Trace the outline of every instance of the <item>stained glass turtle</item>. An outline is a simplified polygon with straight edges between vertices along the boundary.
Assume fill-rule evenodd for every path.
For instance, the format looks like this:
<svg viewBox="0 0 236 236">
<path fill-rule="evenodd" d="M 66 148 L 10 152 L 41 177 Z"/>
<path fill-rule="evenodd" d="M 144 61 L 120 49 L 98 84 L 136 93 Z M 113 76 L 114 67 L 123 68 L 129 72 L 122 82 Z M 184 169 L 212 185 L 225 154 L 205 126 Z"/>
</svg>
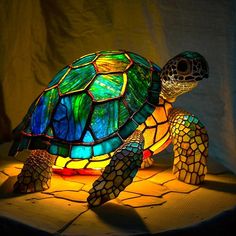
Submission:
<svg viewBox="0 0 236 236">
<path fill-rule="evenodd" d="M 14 156 L 24 149 L 30 149 L 31 153 L 26 161 L 14 187 L 15 191 L 27 193 L 49 189 L 53 165 L 58 166 L 65 170 L 105 168 L 102 174 L 94 183 L 88 198 L 89 205 L 96 206 L 116 197 L 131 183 L 140 167 L 149 167 L 153 161 L 152 156 L 160 152 L 172 142 L 174 149 L 174 164 L 173 171 L 179 180 L 192 184 L 198 184 L 202 182 L 206 173 L 206 160 L 208 153 L 208 136 L 205 128 L 197 117 L 181 109 L 173 108 L 172 104 L 178 96 L 191 90 L 204 78 L 208 77 L 208 65 L 203 56 L 196 52 L 186 51 L 169 60 L 162 69 L 154 63 L 135 53 L 121 50 L 117 51 L 101 51 L 81 57 L 61 70 L 52 80 L 30 107 L 22 122 L 13 130 L 14 140 L 9 154 Z"/>
</svg>

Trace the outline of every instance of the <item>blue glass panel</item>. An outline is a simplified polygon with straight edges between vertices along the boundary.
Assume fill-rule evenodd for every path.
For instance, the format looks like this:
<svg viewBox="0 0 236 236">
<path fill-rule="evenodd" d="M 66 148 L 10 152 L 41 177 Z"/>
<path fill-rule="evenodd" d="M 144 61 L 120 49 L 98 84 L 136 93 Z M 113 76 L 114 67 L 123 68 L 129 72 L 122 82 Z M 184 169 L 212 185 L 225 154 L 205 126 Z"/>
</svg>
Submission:
<svg viewBox="0 0 236 236">
<path fill-rule="evenodd" d="M 33 113 L 32 112 L 31 123 L 31 129 L 33 134 L 43 134 L 45 131 L 51 119 L 51 117 L 53 110 L 57 103 L 59 98 L 58 95 L 57 89 L 52 89 L 50 90 L 45 92 L 41 98 L 40 99 Z"/>
<path fill-rule="evenodd" d="M 58 104 L 54 114 L 53 121 L 53 125 L 55 132 L 55 136 L 61 139 L 63 139 L 67 141 L 75 141 L 79 140 L 85 127 L 90 111 L 90 107 L 92 103 L 91 98 L 86 94 L 74 94 L 74 95 L 62 97 L 59 104 Z"/>
</svg>

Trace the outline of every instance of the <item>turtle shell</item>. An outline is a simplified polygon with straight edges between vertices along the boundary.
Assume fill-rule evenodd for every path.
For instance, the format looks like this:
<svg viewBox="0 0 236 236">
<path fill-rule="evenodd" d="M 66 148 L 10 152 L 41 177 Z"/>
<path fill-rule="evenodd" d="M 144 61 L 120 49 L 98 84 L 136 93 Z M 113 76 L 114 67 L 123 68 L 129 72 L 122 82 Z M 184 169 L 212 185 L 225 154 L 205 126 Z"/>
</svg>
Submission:
<svg viewBox="0 0 236 236">
<path fill-rule="evenodd" d="M 76 60 L 71 64 L 59 71 L 49 84 L 31 106 L 23 120 L 14 131 L 14 142 L 10 151 L 10 155 L 14 155 L 19 151 L 26 149 L 45 149 L 51 154 L 78 159 L 85 159 L 111 152 L 121 145 L 127 137 L 133 133 L 135 129 L 151 115 L 158 103 L 161 86 L 161 82 L 159 76 L 160 68 L 156 65 L 139 55 L 131 52 L 123 51 L 100 51 L 82 57 Z"/>
</svg>

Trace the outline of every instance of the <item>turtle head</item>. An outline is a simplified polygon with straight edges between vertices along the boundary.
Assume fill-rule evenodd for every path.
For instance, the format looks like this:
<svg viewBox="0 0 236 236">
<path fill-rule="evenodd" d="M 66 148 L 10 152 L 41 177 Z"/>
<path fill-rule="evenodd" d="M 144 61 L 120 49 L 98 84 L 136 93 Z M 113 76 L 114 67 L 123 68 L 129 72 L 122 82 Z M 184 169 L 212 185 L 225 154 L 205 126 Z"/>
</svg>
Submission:
<svg viewBox="0 0 236 236">
<path fill-rule="evenodd" d="M 160 95 L 165 99 L 171 102 L 174 102 L 178 96 L 182 94 L 190 91 L 197 86 L 198 82 L 204 78 L 208 78 L 208 64 L 203 56 L 196 52 L 188 51 L 179 54 L 167 62 L 161 71 L 160 76 L 162 83 L 162 89 Z"/>
</svg>

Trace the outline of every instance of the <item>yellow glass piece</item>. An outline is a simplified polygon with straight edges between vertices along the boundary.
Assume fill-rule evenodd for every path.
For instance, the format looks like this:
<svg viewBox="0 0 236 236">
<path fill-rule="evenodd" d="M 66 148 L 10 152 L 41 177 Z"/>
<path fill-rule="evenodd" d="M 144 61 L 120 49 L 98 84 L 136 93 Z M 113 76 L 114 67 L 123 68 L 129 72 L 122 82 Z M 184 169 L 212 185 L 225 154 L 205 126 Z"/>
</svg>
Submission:
<svg viewBox="0 0 236 236">
<path fill-rule="evenodd" d="M 104 168 L 109 164 L 110 160 L 111 159 L 103 161 L 95 162 L 90 162 L 87 167 L 87 168 L 98 169 L 103 169 Z"/>
<path fill-rule="evenodd" d="M 103 154 L 105 155 L 95 156 L 97 157 L 93 157 L 89 160 L 94 161 L 101 161 L 110 157 L 109 156 L 108 154 Z"/>
<path fill-rule="evenodd" d="M 166 103 L 165 105 L 165 109 L 167 114 L 169 113 L 170 109 L 172 109 L 172 105 L 170 103 Z"/>
<path fill-rule="evenodd" d="M 185 163 L 183 163 L 182 166 L 183 169 L 188 170 L 188 165 Z"/>
<path fill-rule="evenodd" d="M 58 156 L 56 160 L 55 166 L 56 165 L 58 167 L 65 167 L 66 163 L 72 159 L 68 157 L 65 158 L 60 156 Z"/>
<path fill-rule="evenodd" d="M 154 154 L 158 153 L 158 149 L 167 142 L 170 137 L 170 135 L 168 132 L 162 139 L 157 142 L 152 146 L 150 148 L 151 151 L 155 153 Z"/>
<path fill-rule="evenodd" d="M 165 112 L 164 107 L 157 107 L 154 111 L 152 115 L 153 115 L 153 116 L 157 121 L 159 123 L 167 121 L 167 117 Z"/>
<path fill-rule="evenodd" d="M 190 182 L 191 178 L 191 173 L 187 173 L 186 177 L 185 178 L 185 182 L 188 183 Z"/>
<path fill-rule="evenodd" d="M 191 130 L 190 129 L 186 127 L 185 129 L 184 127 L 184 132 L 187 133 Z"/>
<path fill-rule="evenodd" d="M 144 133 L 143 134 L 145 142 L 144 143 L 144 149 L 145 149 L 151 146 L 155 141 L 154 136 L 155 136 L 155 132 L 156 128 L 152 128 L 150 129 L 146 129 Z"/>
<path fill-rule="evenodd" d="M 194 171 L 197 172 L 198 172 L 200 165 L 200 163 L 196 163 L 194 167 Z"/>
<path fill-rule="evenodd" d="M 167 123 L 160 125 L 157 127 L 157 131 L 155 139 L 156 142 L 162 139 L 163 136 L 168 132 L 169 128 L 169 124 Z"/>
<path fill-rule="evenodd" d="M 179 129 L 180 131 L 184 129 L 185 127 L 185 126 L 181 124 L 179 127 Z"/>
<path fill-rule="evenodd" d="M 145 129 L 145 124 L 143 122 L 142 124 L 138 126 L 137 130 L 142 131 Z"/>
<path fill-rule="evenodd" d="M 150 116 L 149 116 L 145 122 L 147 126 L 153 126 L 157 125 L 157 124 L 152 115 Z"/>
<path fill-rule="evenodd" d="M 123 86 L 121 91 L 121 95 L 122 97 L 124 93 L 126 88 L 127 82 L 127 74 L 125 73 L 123 73 Z"/>
<path fill-rule="evenodd" d="M 198 174 L 201 175 L 204 173 L 204 165 L 201 164 L 199 169 Z"/>
<path fill-rule="evenodd" d="M 197 174 L 195 173 L 193 173 L 191 179 L 191 183 L 194 184 L 196 183 L 197 178 Z"/>
<path fill-rule="evenodd" d="M 127 57 L 123 54 L 119 54 L 121 55 L 103 55 L 99 56 L 95 63 L 96 63 L 98 70 L 99 73 L 109 72 L 110 73 L 117 72 L 121 72 L 125 71 L 125 70 L 130 63 L 130 62 Z"/>
<path fill-rule="evenodd" d="M 186 162 L 187 158 L 185 156 L 181 155 L 180 158 L 180 159 L 182 162 Z"/>
<path fill-rule="evenodd" d="M 187 134 L 183 136 L 183 141 L 185 142 L 189 142 L 190 138 Z"/>
<path fill-rule="evenodd" d="M 181 143 L 181 147 L 186 150 L 187 149 L 189 148 L 190 144 L 188 143 Z"/>
<path fill-rule="evenodd" d="M 195 158 L 195 162 L 199 162 L 202 156 L 202 154 L 198 151 L 196 151 L 194 158 Z"/>
<path fill-rule="evenodd" d="M 86 160 L 82 160 L 72 161 L 68 163 L 67 168 L 76 169 L 80 169 L 84 168 L 87 163 L 88 163 L 88 159 L 84 159 Z"/>
<path fill-rule="evenodd" d="M 205 149 L 205 146 L 202 144 L 200 146 L 199 144 L 199 149 L 202 153 Z"/>
<path fill-rule="evenodd" d="M 191 146 L 192 150 L 196 150 L 197 148 L 197 144 L 195 142 L 191 144 Z"/>
<path fill-rule="evenodd" d="M 194 170 L 194 164 L 190 164 L 192 165 L 189 165 L 189 172 L 193 172 Z"/>
<path fill-rule="evenodd" d="M 182 169 L 180 172 L 180 179 L 184 180 L 183 179 L 185 178 L 186 174 L 186 170 Z"/>
<path fill-rule="evenodd" d="M 199 144 L 203 143 L 202 142 L 202 140 L 200 136 L 196 136 L 198 137 L 195 137 L 196 142 Z"/>
</svg>

